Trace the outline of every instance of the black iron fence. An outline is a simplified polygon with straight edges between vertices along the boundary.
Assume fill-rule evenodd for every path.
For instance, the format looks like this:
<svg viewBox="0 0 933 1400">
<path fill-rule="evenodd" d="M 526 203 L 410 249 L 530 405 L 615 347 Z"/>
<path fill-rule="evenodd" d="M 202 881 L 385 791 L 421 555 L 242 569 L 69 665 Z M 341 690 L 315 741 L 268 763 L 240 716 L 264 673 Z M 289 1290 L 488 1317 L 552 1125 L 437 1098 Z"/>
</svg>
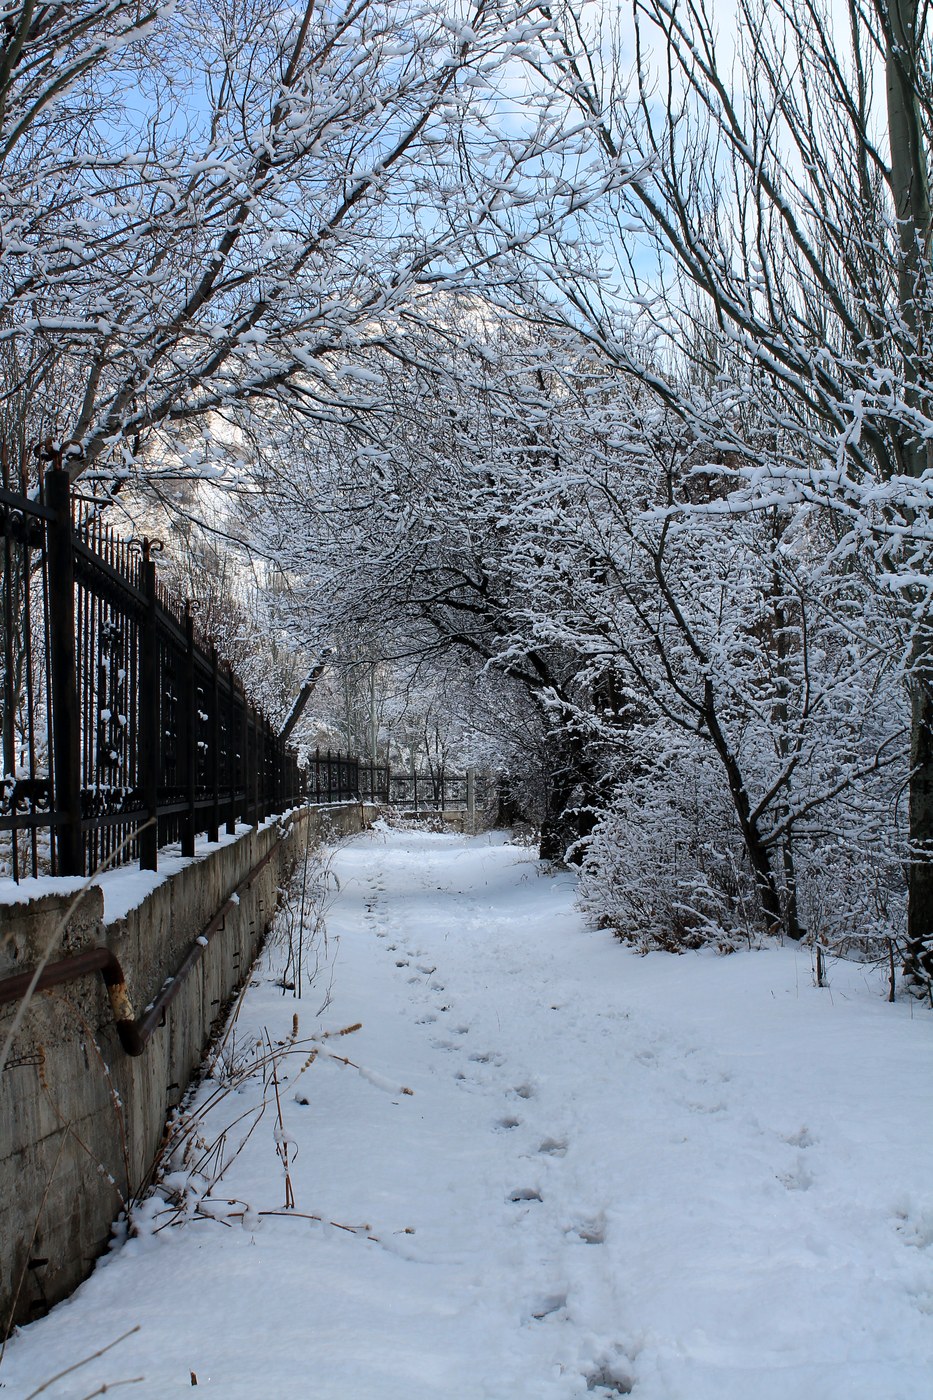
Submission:
<svg viewBox="0 0 933 1400">
<path fill-rule="evenodd" d="M 261 712 L 250 704 L 239 681 L 208 641 L 198 638 L 191 604 L 178 608 L 159 587 L 156 569 L 157 541 L 120 539 L 104 524 L 95 508 L 73 491 L 59 459 L 34 482 L 12 481 L 6 457 L 0 454 L 0 606 L 2 610 L 2 767 L 0 771 L 0 875 L 89 875 L 112 859 L 156 869 L 159 848 L 178 841 L 183 854 L 193 854 L 196 832 L 217 841 L 222 825 L 232 834 L 239 820 L 251 824 L 302 801 L 325 804 L 360 799 L 391 805 L 413 815 L 466 809 L 477 801 L 471 777 L 444 772 L 400 774 L 348 754 L 316 751 L 303 768 Z"/>
<path fill-rule="evenodd" d="M 378 787 L 372 798 L 368 777 L 371 771 L 384 774 L 384 769 L 371 770 L 362 760 L 347 753 L 322 752 L 316 748 L 314 754 L 307 761 L 307 767 L 304 771 L 305 783 L 304 800 L 316 804 L 325 804 L 329 802 L 345 802 L 355 798 L 362 802 L 371 801 L 378 802 Z"/>
<path fill-rule="evenodd" d="M 191 855 L 197 831 L 216 841 L 222 824 L 232 834 L 238 820 L 252 823 L 302 800 L 333 802 L 359 797 L 359 762 L 345 755 L 317 755 L 308 770 L 300 771 L 295 752 L 281 743 L 266 717 L 249 703 L 237 679 L 211 646 L 198 640 L 190 606 L 178 610 L 158 586 L 153 542 L 119 540 L 95 514 L 82 511 L 59 464 L 40 475 L 40 491 L 27 494 L 25 481 L 13 483 L 4 458 L 0 503 L 3 631 L 0 823 L 6 867 L 14 879 L 46 872 L 67 875 L 90 874 L 112 857 L 156 869 L 158 849 L 175 840 Z"/>
<path fill-rule="evenodd" d="M 450 774 L 445 771 L 401 774 L 392 772 L 387 790 L 386 799 L 392 806 L 418 814 L 463 811 L 478 800 L 475 790 L 471 797 L 470 787 L 474 780 L 467 774 Z"/>
</svg>

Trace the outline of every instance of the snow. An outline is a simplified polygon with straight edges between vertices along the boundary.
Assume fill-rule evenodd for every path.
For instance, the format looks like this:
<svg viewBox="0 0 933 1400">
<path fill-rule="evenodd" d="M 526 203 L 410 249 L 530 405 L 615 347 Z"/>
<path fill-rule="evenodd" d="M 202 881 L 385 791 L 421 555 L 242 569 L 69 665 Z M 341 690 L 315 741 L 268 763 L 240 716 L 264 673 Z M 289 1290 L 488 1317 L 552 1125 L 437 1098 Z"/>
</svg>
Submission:
<svg viewBox="0 0 933 1400">
<path fill-rule="evenodd" d="M 196 837 L 194 857 L 182 857 L 177 843 L 160 849 L 158 871 L 141 870 L 137 861 L 101 872 L 89 878 L 52 876 L 27 877 L 15 883 L 11 878 L 0 879 L 0 904 L 10 905 L 29 902 L 47 895 L 69 896 L 79 894 L 86 886 L 99 885 L 104 895 L 104 923 L 109 924 L 125 918 L 130 911 L 142 904 L 152 891 L 186 866 L 203 859 L 223 846 L 232 843 L 251 829 L 247 824 L 238 823 L 234 835 L 221 831 L 218 841 L 210 842 L 203 833 Z"/>
<path fill-rule="evenodd" d="M 71 896 L 79 894 L 87 882 L 81 877 L 55 877 L 44 875 L 37 877 L 25 877 L 18 882 L 6 877 L 0 879 L 0 905 L 26 904 L 49 895 Z"/>
<path fill-rule="evenodd" d="M 253 828 L 249 824 L 238 822 L 232 834 L 222 828 L 217 841 L 209 841 L 203 832 L 196 836 L 194 857 L 181 856 L 179 843 L 167 845 L 159 850 L 157 871 L 142 870 L 137 860 L 110 870 L 101 871 L 89 878 L 52 876 L 26 877 L 17 882 L 9 878 L 0 878 L 0 906 L 27 903 L 47 895 L 65 896 L 78 894 L 88 885 L 99 885 L 104 895 L 104 924 L 111 924 L 122 920 L 158 887 L 187 866 L 200 861 L 219 849 L 236 841 Z M 271 816 L 259 823 L 257 830 L 289 821 L 292 810 Z M 239 902 L 239 896 L 233 895 L 234 902 Z M 329 804 L 335 807 L 348 804 Z"/>
<path fill-rule="evenodd" d="M 111 924 L 125 918 L 134 909 L 141 905 L 154 890 L 187 866 L 203 859 L 221 847 L 237 840 L 250 829 L 247 824 L 238 823 L 234 835 L 221 830 L 218 841 L 210 842 L 203 833 L 196 836 L 194 857 L 181 856 L 179 844 L 165 847 L 159 852 L 157 872 L 142 870 L 136 862 L 97 874 L 91 882 L 101 887 L 104 898 L 104 923 Z"/>
<path fill-rule="evenodd" d="M 378 830 L 342 846 L 332 860 L 341 889 L 328 913 L 327 964 L 300 1000 L 281 994 L 282 951 L 265 954 L 223 1050 L 228 1069 L 265 1035 L 281 1045 L 276 1098 L 267 1082 L 265 1115 L 207 1199 L 208 1163 L 166 1178 L 191 1219 L 175 1226 L 159 1195 L 139 1211 L 139 1235 L 111 1252 L 75 1297 L 13 1338 L 0 1371 L 5 1393 L 23 1397 L 43 1380 L 138 1325 L 139 1331 L 43 1393 L 58 1400 L 141 1375 L 133 1395 L 160 1400 L 197 1384 L 231 1400 L 284 1395 L 332 1400 L 563 1400 L 625 1393 L 656 1400 L 926 1400 L 933 1361 L 933 1220 L 930 1015 L 911 1003 L 885 1004 L 881 979 L 863 966 L 832 962 L 828 989 L 816 989 L 805 950 L 639 956 L 581 922 L 570 875 L 544 872 L 529 852 L 495 837 L 467 838 Z M 200 1124 L 208 1143 L 243 1114 L 225 1144 L 232 1156 L 264 1099 L 261 1074 L 218 1096 L 212 1079 L 198 1093 L 218 1100 Z M 297 1205 L 284 1211 L 286 1162 Z"/>
</svg>

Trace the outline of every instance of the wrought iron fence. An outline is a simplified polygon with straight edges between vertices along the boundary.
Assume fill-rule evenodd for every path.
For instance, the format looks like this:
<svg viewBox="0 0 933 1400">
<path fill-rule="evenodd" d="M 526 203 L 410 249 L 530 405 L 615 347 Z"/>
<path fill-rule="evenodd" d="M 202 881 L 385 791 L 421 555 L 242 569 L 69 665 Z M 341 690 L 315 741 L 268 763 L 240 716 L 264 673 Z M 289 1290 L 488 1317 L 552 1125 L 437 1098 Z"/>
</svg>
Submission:
<svg viewBox="0 0 933 1400">
<path fill-rule="evenodd" d="M 73 492 L 59 453 L 36 481 L 12 480 L 6 455 L 0 451 L 0 562 L 2 745 L 0 776 L 0 864 L 16 881 L 26 874 L 89 875 L 110 860 L 139 860 L 143 868 L 156 870 L 160 848 L 178 841 L 183 854 L 193 854 L 197 831 L 216 841 L 222 825 L 232 834 L 239 819 L 250 824 L 302 801 L 324 804 L 363 799 L 424 815 L 476 806 L 471 776 L 441 772 L 400 774 L 348 754 L 316 751 L 303 768 L 263 714 L 250 704 L 240 683 L 209 641 L 198 638 L 191 604 L 178 608 L 159 586 L 156 570 L 157 541 L 121 539 Z"/>
<path fill-rule="evenodd" d="M 307 771 L 299 769 L 296 753 L 281 742 L 266 717 L 249 703 L 239 682 L 211 645 L 196 638 L 192 608 L 178 609 L 158 587 L 154 542 L 120 540 L 95 515 L 77 516 L 67 474 L 58 462 L 40 477 L 40 492 L 27 495 L 26 482 L 12 483 L 5 458 L 0 503 L 3 626 L 2 769 L 0 776 L 0 833 L 4 833 L 8 869 L 15 879 L 44 872 L 71 875 L 89 874 L 115 855 L 155 870 L 160 847 L 178 840 L 184 854 L 192 854 L 197 831 L 216 841 L 222 824 L 232 833 L 238 819 L 252 823 L 302 800 L 335 802 L 359 797 L 360 764 L 348 755 L 317 755 Z"/>
<path fill-rule="evenodd" d="M 470 784 L 474 781 L 469 774 L 451 774 L 444 771 L 432 772 L 392 773 L 388 791 L 388 800 L 392 806 L 417 813 L 438 813 L 467 810 L 471 803 Z M 472 799 L 475 804 L 477 798 L 475 792 Z"/>
</svg>

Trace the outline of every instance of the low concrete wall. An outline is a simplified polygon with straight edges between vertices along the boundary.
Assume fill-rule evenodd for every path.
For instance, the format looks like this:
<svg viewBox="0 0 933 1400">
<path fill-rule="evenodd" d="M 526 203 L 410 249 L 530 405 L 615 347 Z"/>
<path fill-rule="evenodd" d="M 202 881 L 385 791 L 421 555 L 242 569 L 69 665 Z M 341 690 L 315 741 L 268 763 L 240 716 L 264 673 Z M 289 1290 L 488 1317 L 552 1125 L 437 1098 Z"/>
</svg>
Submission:
<svg viewBox="0 0 933 1400">
<path fill-rule="evenodd" d="M 146 1180 L 160 1145 L 167 1116 L 180 1100 L 234 993 L 245 979 L 277 906 L 278 891 L 309 839 L 360 831 L 371 813 L 358 803 L 339 807 L 303 809 L 282 825 L 265 825 L 201 856 L 160 885 L 123 919 L 105 925 L 102 889 L 93 885 L 82 895 L 51 955 L 53 959 L 106 943 L 121 961 L 136 1016 L 152 1001 L 214 915 L 266 854 L 275 852 L 209 943 L 140 1058 L 129 1058 L 120 1046 L 103 980 L 96 973 L 40 993 L 31 1002 L 0 1081 L 0 1340 L 13 1323 L 28 1320 L 68 1294 L 87 1274 L 109 1240 L 111 1223 Z M 0 978 L 33 968 L 75 896 L 51 892 L 28 903 L 0 904 Z M 5 1039 L 17 1007 L 0 1007 L 0 1044 Z"/>
</svg>

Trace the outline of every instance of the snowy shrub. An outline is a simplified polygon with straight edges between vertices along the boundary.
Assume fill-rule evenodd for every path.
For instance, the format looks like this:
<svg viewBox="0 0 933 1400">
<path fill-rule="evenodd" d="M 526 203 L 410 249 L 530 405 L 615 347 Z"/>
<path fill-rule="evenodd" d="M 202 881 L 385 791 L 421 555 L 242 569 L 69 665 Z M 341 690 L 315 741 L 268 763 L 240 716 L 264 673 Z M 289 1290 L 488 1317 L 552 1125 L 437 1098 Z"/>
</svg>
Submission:
<svg viewBox="0 0 933 1400">
<path fill-rule="evenodd" d="M 618 937 L 644 951 L 659 949 L 676 952 L 711 944 L 726 952 L 759 936 L 764 928 L 751 875 L 743 858 L 727 795 L 719 792 L 700 766 L 687 776 L 679 767 L 666 775 L 660 770 L 620 788 L 610 809 L 600 818 L 590 840 L 581 875 L 580 900 L 582 908 L 598 925 L 614 929 Z"/>
<path fill-rule="evenodd" d="M 280 986 L 300 998 L 304 988 L 313 986 L 321 974 L 330 965 L 326 916 L 339 890 L 339 883 L 331 865 L 336 848 L 316 848 L 311 846 L 309 830 L 304 850 L 284 887 L 279 890 L 279 905 L 268 936 L 269 947 L 283 953 Z M 330 992 L 326 988 L 321 1010 L 328 1005 Z"/>
<path fill-rule="evenodd" d="M 797 864 L 797 888 L 800 917 L 809 941 L 822 945 L 825 950 L 839 956 L 869 961 L 887 960 L 892 943 L 896 949 L 902 946 L 906 933 L 906 886 L 903 863 L 886 843 L 857 842 L 838 836 L 819 843 L 800 853 Z"/>
</svg>

